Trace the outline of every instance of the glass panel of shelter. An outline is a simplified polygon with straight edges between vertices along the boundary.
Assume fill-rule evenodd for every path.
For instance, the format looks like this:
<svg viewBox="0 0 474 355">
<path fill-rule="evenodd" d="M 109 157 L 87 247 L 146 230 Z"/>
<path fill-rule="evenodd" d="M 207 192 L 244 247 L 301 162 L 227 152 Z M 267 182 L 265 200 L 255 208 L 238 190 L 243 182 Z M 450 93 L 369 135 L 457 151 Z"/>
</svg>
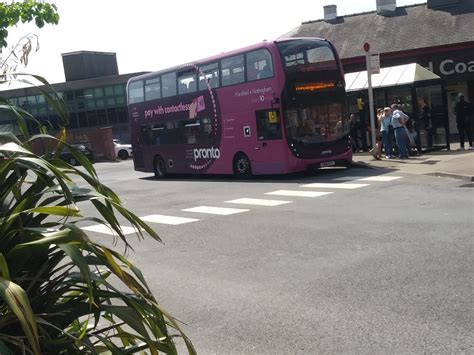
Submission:
<svg viewBox="0 0 474 355">
<path fill-rule="evenodd" d="M 416 93 L 418 109 L 420 144 L 422 149 L 430 149 L 437 146 L 444 147 L 447 145 L 446 138 L 445 115 L 441 84 L 434 85 L 416 87 Z"/>
</svg>

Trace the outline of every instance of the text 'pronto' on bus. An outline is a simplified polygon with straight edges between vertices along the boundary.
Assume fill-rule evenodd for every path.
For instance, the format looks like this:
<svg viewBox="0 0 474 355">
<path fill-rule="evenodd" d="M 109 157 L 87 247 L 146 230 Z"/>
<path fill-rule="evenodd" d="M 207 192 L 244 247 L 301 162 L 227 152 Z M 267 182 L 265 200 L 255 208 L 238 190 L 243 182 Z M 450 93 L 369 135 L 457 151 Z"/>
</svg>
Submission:
<svg viewBox="0 0 474 355">
<path fill-rule="evenodd" d="M 130 118 L 134 165 L 136 170 L 155 173 L 158 178 L 170 173 L 234 174 L 238 176 L 249 176 L 253 174 L 284 174 L 314 168 L 349 164 L 352 159 L 347 113 L 345 107 L 344 77 L 341 63 L 333 45 L 326 40 L 313 38 L 297 38 L 266 42 L 176 67 L 131 78 L 127 85 L 128 112 Z"/>
</svg>

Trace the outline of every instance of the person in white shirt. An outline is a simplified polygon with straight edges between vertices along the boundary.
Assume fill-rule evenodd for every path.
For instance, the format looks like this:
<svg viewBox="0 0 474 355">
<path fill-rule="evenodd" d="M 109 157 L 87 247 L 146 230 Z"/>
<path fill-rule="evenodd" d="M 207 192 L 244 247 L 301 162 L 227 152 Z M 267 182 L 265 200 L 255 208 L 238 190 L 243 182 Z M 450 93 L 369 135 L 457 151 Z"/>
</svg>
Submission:
<svg viewBox="0 0 474 355">
<path fill-rule="evenodd" d="M 402 159 L 408 159 L 407 142 L 408 137 L 406 136 L 406 132 L 404 127 L 409 118 L 407 115 L 400 110 L 397 104 L 392 104 L 391 108 L 392 110 L 392 125 L 394 130 L 396 143 L 397 144 L 401 160 Z"/>
</svg>

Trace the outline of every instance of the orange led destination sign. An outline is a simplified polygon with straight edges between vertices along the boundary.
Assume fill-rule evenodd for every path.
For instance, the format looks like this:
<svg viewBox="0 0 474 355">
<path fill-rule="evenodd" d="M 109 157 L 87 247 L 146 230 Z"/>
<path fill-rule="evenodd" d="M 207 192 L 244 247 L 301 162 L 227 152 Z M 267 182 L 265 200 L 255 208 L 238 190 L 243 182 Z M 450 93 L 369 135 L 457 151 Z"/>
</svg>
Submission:
<svg viewBox="0 0 474 355">
<path fill-rule="evenodd" d="M 297 92 L 309 91 L 313 91 L 327 89 L 336 87 L 336 83 L 334 82 L 315 82 L 317 83 L 299 84 L 295 85 L 295 88 Z"/>
</svg>

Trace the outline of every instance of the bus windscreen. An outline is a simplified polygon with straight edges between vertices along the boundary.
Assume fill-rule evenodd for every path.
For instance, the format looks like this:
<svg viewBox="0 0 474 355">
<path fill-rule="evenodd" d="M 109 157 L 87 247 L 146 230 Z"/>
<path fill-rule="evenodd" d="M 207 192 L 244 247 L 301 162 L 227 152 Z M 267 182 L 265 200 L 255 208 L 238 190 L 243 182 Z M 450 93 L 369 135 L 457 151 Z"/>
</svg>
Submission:
<svg viewBox="0 0 474 355">
<path fill-rule="evenodd" d="M 295 40 L 293 41 L 281 42 L 278 45 L 287 72 L 298 72 L 324 70 L 337 70 L 338 66 L 334 51 L 328 42 L 319 40 Z"/>
<path fill-rule="evenodd" d="M 347 144 L 348 124 L 345 106 L 345 95 L 341 72 L 339 68 L 337 57 L 332 46 L 327 41 L 315 39 L 297 39 L 277 43 L 285 70 L 285 86 L 282 98 L 283 113 L 285 124 L 286 137 L 291 150 L 297 157 L 310 158 L 318 157 L 321 149 L 321 144 L 330 144 L 334 147 L 333 151 L 342 151 L 347 149 Z"/>
</svg>

